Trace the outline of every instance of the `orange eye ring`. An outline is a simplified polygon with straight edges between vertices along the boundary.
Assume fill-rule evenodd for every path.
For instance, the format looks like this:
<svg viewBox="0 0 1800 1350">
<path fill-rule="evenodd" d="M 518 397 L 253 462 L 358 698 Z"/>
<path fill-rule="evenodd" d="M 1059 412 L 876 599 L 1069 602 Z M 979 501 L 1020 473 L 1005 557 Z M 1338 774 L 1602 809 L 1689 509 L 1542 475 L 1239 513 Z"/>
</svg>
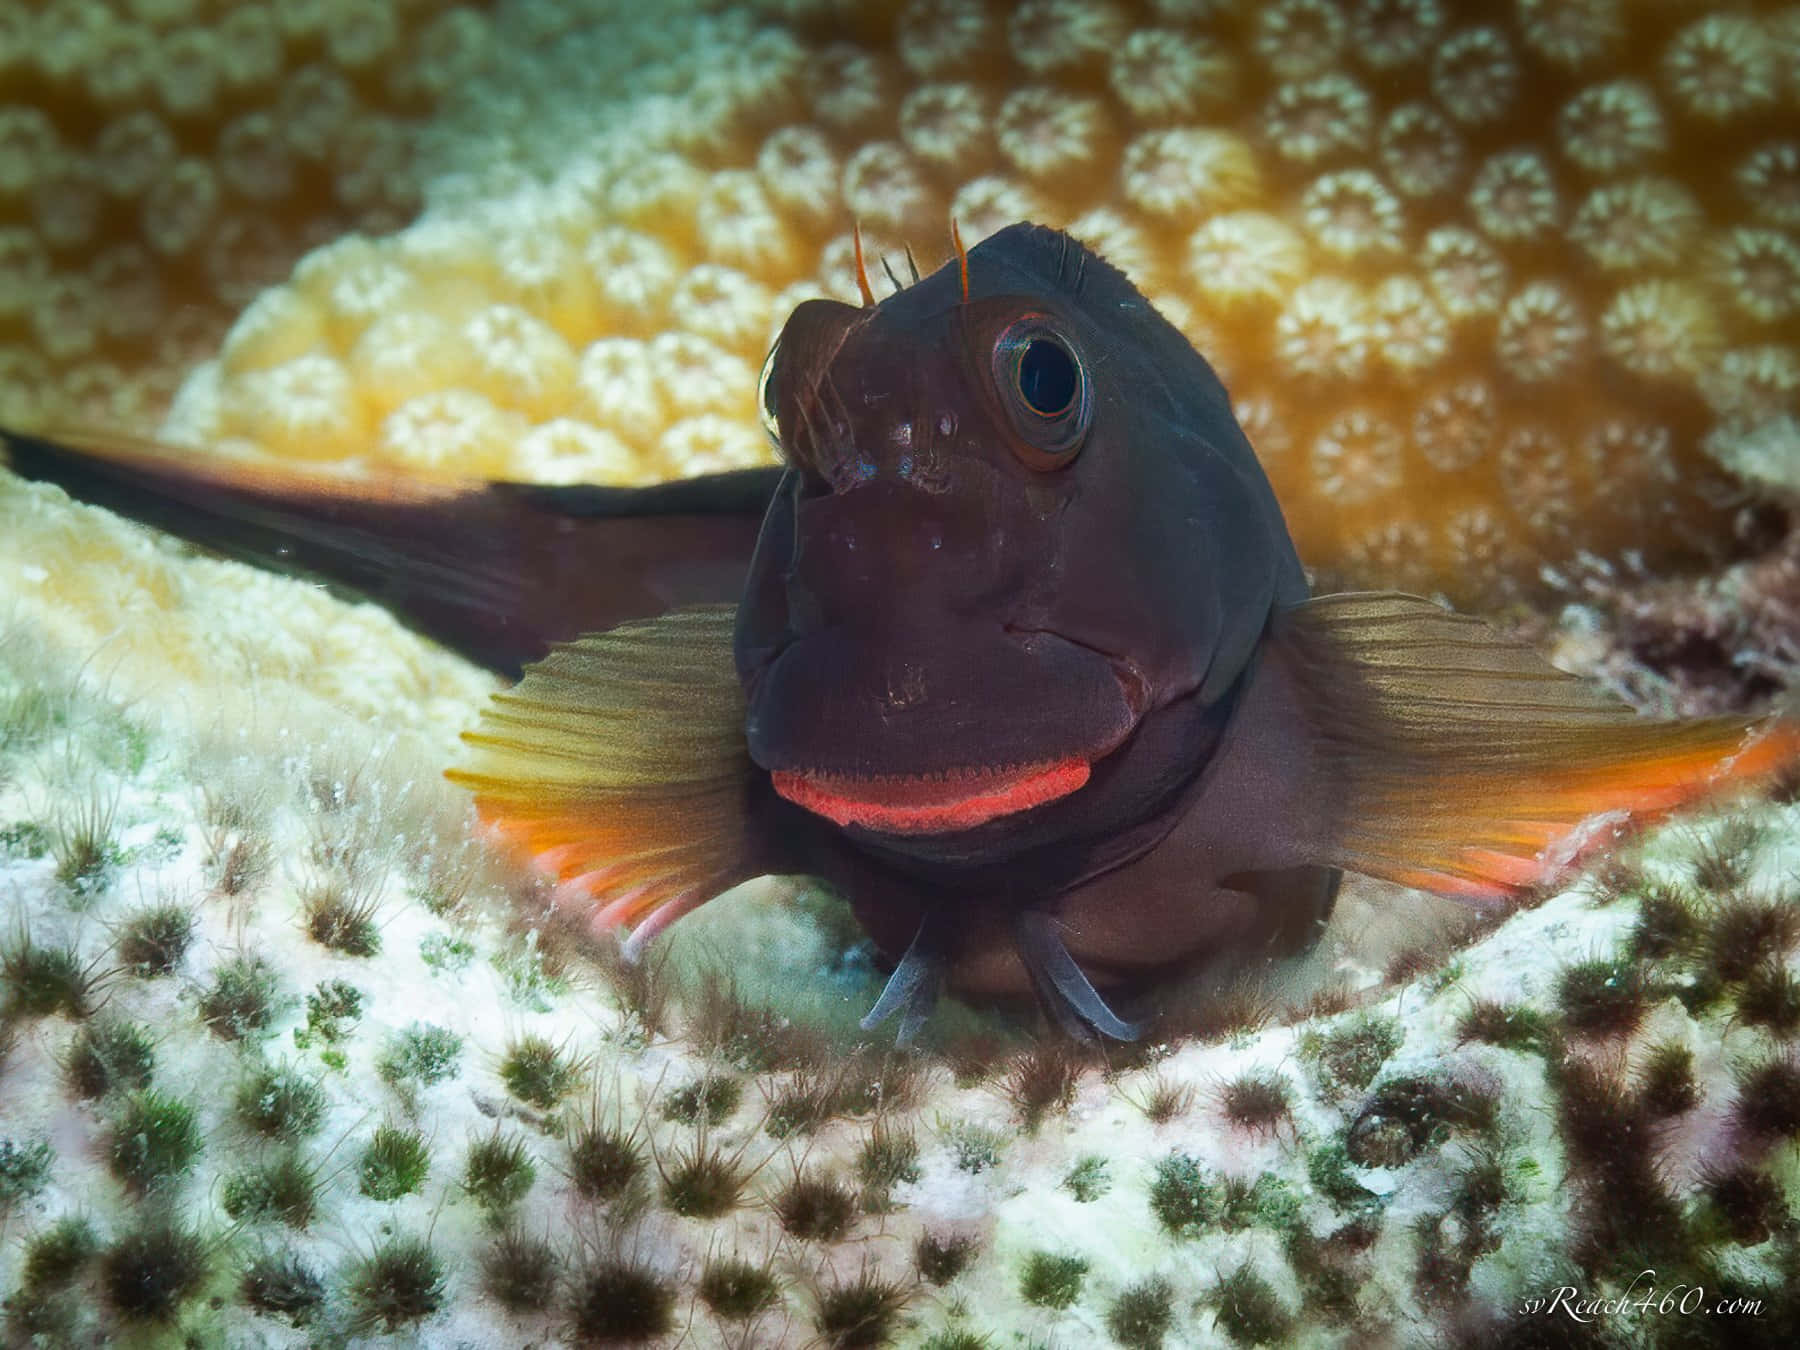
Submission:
<svg viewBox="0 0 1800 1350">
<path fill-rule="evenodd" d="M 1076 458 L 1092 420 L 1092 391 L 1086 368 L 1070 339 L 1043 315 L 1029 314 L 1008 325 L 995 340 L 991 359 L 997 394 L 1015 433 L 1015 450 L 1029 467 L 1047 471 L 1061 468 Z"/>
</svg>

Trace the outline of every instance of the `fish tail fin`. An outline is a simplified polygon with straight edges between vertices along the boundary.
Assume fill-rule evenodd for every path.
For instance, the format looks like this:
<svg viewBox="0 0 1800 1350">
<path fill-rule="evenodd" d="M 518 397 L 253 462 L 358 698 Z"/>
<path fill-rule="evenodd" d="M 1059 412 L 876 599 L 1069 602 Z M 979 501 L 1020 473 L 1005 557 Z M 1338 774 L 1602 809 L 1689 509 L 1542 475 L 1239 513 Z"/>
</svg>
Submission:
<svg viewBox="0 0 1800 1350">
<path fill-rule="evenodd" d="M 744 702 L 732 659 L 733 608 L 710 606 L 683 610 L 557 646 L 510 690 L 495 695 L 476 727 L 462 736 L 469 754 L 445 776 L 472 792 L 479 815 L 492 834 L 558 882 L 559 902 L 594 906 L 589 925 L 597 929 L 635 928 L 627 953 L 706 900 L 766 870 L 756 862 L 751 818 L 758 779 L 744 743 Z"/>
<path fill-rule="evenodd" d="M 1477 620 L 1411 596 L 1373 593 L 1319 597 L 1278 616 L 1272 638 L 1297 682 L 1311 723 L 1315 798 L 1330 804 L 1319 861 L 1426 890 L 1475 898 L 1498 898 L 1553 879 L 1628 819 L 1641 823 L 1771 775 L 1800 759 L 1800 724 L 1781 716 L 1665 721 L 1648 718 Z"/>
<path fill-rule="evenodd" d="M 73 496 L 256 566 L 308 575 L 383 605 L 411 626 L 488 667 L 514 675 L 553 642 L 682 605 L 737 598 L 777 470 L 752 470 L 642 488 L 564 487 L 425 478 L 378 471 L 332 472 L 191 451 L 129 436 L 82 431 L 47 437 L 0 430 L 0 462 L 20 477 L 56 484 Z"/>
</svg>

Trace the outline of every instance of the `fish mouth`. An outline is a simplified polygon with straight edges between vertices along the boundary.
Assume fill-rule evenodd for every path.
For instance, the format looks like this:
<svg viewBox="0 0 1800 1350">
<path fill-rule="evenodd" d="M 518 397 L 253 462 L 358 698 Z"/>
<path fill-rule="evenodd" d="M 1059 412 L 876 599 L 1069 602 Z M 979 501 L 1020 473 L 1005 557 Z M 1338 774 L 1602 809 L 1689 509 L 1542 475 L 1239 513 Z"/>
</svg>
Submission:
<svg viewBox="0 0 1800 1350">
<path fill-rule="evenodd" d="M 789 801 L 840 826 L 853 826 L 892 835 L 937 834 L 973 828 L 992 820 L 1036 807 L 1073 793 L 1088 781 L 1092 765 L 1086 760 L 1072 757 L 999 769 L 978 768 L 920 775 L 860 775 L 780 771 L 770 774 L 774 791 Z"/>
<path fill-rule="evenodd" d="M 749 683 L 747 734 L 752 760 L 769 772 L 772 788 L 783 799 L 838 826 L 892 837 L 958 834 L 1066 798 L 1088 784 L 1095 765 L 1127 740 L 1146 708 L 1151 691 L 1132 664 L 1051 632 L 997 627 L 983 631 L 964 629 L 938 644 L 958 654 L 956 660 L 921 663 L 918 689 L 897 691 L 891 673 L 927 647 L 923 638 L 888 648 L 831 633 L 790 645 Z"/>
</svg>

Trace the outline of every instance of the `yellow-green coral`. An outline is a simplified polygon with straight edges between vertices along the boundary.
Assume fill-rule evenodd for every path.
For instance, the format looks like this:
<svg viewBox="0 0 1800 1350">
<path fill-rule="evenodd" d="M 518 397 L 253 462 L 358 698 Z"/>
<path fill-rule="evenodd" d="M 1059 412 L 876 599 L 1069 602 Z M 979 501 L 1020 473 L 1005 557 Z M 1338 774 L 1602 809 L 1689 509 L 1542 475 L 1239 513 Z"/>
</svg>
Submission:
<svg viewBox="0 0 1800 1350">
<path fill-rule="evenodd" d="M 0 414 L 11 420 L 53 416 L 140 427 L 160 416 L 176 384 L 194 362 L 212 351 L 234 314 L 309 248 L 349 229 L 395 229 L 417 212 L 420 196 L 412 145 L 422 117 L 480 62 L 488 25 L 481 8 L 434 0 L 398 7 L 347 0 L 280 4 L 144 3 L 127 0 L 51 0 L 0 8 Z"/>
</svg>

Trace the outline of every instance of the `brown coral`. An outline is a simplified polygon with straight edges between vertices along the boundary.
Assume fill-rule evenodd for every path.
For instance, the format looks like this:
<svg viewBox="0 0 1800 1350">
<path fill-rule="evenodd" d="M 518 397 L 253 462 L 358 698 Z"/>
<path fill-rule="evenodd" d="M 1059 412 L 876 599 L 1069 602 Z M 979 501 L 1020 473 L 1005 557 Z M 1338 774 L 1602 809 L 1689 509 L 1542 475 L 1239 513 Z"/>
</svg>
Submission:
<svg viewBox="0 0 1800 1350">
<path fill-rule="evenodd" d="M 311 248 L 349 229 L 395 229 L 416 214 L 420 200 L 410 146 L 421 117 L 480 54 L 481 15 L 434 0 L 397 7 L 338 0 L 288 5 L 146 4 L 115 0 L 52 0 L 42 5 L 7 5 L 0 21 L 0 415 L 15 422 L 67 417 L 138 427 L 155 424 L 187 368 L 215 348 L 233 315 Z M 459 43 L 445 38 L 473 21 Z"/>
<path fill-rule="evenodd" d="M 177 433 L 313 458 L 363 457 L 446 471 L 638 481 L 767 458 L 752 411 L 755 375 L 770 336 L 795 299 L 820 290 L 854 298 L 850 221 L 859 217 L 874 254 L 942 256 L 951 214 L 971 238 L 1023 216 L 1068 226 L 1122 264 L 1218 366 L 1271 472 L 1305 556 L 1332 582 L 1399 583 L 1481 600 L 1582 549 L 1668 557 L 1725 535 L 1710 490 L 1736 452 L 1792 427 L 1800 350 L 1800 85 L 1791 74 L 1792 17 L 1658 5 L 1627 16 L 1613 0 L 1495 6 L 1432 0 L 1285 0 L 1266 6 L 1108 0 L 923 0 L 859 6 L 796 0 L 690 16 L 664 34 L 620 18 L 598 35 L 519 0 L 533 36 L 496 62 L 458 114 L 494 142 L 429 191 L 446 205 L 391 240 L 346 239 L 316 254 L 251 307 L 177 413 Z M 263 122 L 235 128 L 238 181 L 271 192 L 288 167 Z M 207 214 L 205 162 L 174 154 L 167 229 Z M 588 63 L 607 71 L 606 100 L 564 112 L 548 101 Z M 50 193 L 39 219 L 78 233 L 88 207 L 79 181 Z M 516 187 L 519 157 L 562 168 L 548 184 Z M 44 128 L 25 117 L 0 145 L 37 145 Z"/>
</svg>

